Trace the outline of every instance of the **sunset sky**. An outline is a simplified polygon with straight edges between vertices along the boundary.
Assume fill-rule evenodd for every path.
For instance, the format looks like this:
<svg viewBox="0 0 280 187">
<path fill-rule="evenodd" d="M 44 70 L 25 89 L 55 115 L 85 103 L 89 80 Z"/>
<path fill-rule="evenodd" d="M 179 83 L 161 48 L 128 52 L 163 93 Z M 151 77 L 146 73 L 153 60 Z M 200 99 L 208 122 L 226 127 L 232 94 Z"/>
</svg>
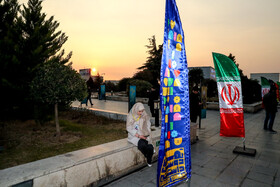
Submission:
<svg viewBox="0 0 280 187">
<path fill-rule="evenodd" d="M 146 60 L 148 56 L 147 51 L 148 38 L 155 35 L 156 39 L 158 45 L 163 43 L 165 8 L 165 0 L 45 0 L 43 3 L 43 11 L 49 16 L 53 16 L 60 24 L 59 30 L 62 30 L 69 38 L 63 48 L 68 52 L 73 51 L 72 59 L 74 68 L 78 70 L 82 68 L 95 68 L 101 74 L 105 73 L 105 80 L 118 80 L 124 77 L 131 77 Z M 226 55 L 233 54 L 245 74 L 249 77 L 251 73 L 280 73 L 280 0 L 177 0 L 177 4 L 179 11 L 185 35 L 185 41 L 188 66 L 210 66 L 214 67 L 212 57 L 212 52 L 222 53 Z M 20 3 L 26 3 L 28 0 L 19 0 Z"/>
</svg>

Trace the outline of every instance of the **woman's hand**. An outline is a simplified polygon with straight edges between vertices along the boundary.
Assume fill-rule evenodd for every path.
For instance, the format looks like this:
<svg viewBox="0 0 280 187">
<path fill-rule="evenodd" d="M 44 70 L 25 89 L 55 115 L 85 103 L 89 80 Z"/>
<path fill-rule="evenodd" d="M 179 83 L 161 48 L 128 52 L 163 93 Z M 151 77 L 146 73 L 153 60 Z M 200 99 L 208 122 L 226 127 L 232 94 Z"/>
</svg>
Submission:
<svg viewBox="0 0 280 187">
<path fill-rule="evenodd" d="M 147 140 L 146 139 L 148 138 L 142 135 L 140 135 L 136 133 L 135 136 L 141 139 Z"/>
<path fill-rule="evenodd" d="M 148 138 L 142 135 L 140 135 L 139 138 L 142 139 L 146 140 Z"/>
</svg>

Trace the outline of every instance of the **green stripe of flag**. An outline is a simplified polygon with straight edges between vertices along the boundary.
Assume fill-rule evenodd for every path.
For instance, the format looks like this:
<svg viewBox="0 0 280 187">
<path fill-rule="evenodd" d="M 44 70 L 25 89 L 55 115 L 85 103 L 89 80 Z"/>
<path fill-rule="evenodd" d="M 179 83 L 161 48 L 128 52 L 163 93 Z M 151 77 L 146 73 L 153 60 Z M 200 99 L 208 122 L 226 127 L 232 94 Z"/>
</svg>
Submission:
<svg viewBox="0 0 280 187">
<path fill-rule="evenodd" d="M 261 77 L 261 86 L 264 87 L 270 87 L 270 83 L 269 82 L 265 77 Z"/>
<path fill-rule="evenodd" d="M 231 59 L 226 56 L 222 54 L 212 52 L 216 74 L 217 83 L 218 82 L 223 82 L 236 81 L 240 81 L 240 75 L 238 69 L 236 65 Z"/>
</svg>

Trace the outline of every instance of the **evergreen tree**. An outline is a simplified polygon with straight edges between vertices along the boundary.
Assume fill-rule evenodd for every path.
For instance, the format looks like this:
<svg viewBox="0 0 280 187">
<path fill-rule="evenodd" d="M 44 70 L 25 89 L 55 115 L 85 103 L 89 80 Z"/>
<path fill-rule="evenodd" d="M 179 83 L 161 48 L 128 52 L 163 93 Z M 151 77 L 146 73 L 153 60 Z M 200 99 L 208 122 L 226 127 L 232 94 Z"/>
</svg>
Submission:
<svg viewBox="0 0 280 187">
<path fill-rule="evenodd" d="M 244 71 L 239 68 L 239 65 L 236 61 L 235 56 L 234 56 L 230 53 L 228 57 L 235 63 L 238 69 L 239 73 L 241 77 L 244 76 L 243 72 Z"/>
<path fill-rule="evenodd" d="M 109 81 L 105 83 L 106 87 L 106 90 L 110 91 L 109 92 L 113 91 L 113 92 L 117 91 L 117 86 L 113 83 L 110 81 Z"/>
<path fill-rule="evenodd" d="M 66 42 L 68 37 L 60 31 L 56 32 L 57 28 L 59 27 L 59 23 L 56 21 L 54 21 L 54 17 L 52 16 L 48 19 L 46 19 L 46 14 L 42 12 L 42 0 L 28 0 L 28 6 L 23 5 L 23 9 L 21 12 L 22 17 L 21 22 L 21 28 L 23 31 L 23 59 L 22 57 L 23 62 L 31 73 L 34 73 L 39 66 L 46 62 L 51 58 L 55 57 L 60 52 L 59 56 L 62 56 L 64 53 L 63 49 L 61 52 L 62 45 Z"/>
<path fill-rule="evenodd" d="M 153 78 L 152 85 L 156 87 L 159 87 L 158 81 L 159 83 L 160 79 L 161 61 L 163 49 L 163 45 L 159 45 L 157 48 L 155 36 L 152 36 L 152 38 L 149 38 L 149 45 L 145 45 L 148 49 L 148 51 L 147 51 L 149 55 L 147 58 L 146 64 L 145 62 L 144 65 L 138 68 L 140 70 L 149 70 L 152 74 L 153 75 L 152 78 Z"/>
<path fill-rule="evenodd" d="M 63 64 L 67 63 L 71 57 L 71 53 L 68 54 L 66 58 L 63 58 L 64 54 L 64 50 L 61 49 L 63 45 L 67 40 L 67 36 L 60 31 L 56 31 L 59 26 L 59 22 L 55 21 L 53 15 L 47 20 L 46 14 L 42 12 L 42 0 L 28 0 L 27 6 L 23 4 L 23 9 L 20 11 L 19 26 L 22 31 L 21 50 L 21 71 L 20 75 L 19 84 L 23 86 L 20 93 L 20 97 L 23 98 L 23 102 L 24 108 L 28 106 L 33 107 L 34 102 L 30 96 L 29 87 L 30 82 L 34 79 L 36 71 L 42 66 L 49 61 L 52 62 L 59 62 Z M 32 108 L 29 109 L 24 111 L 32 111 Z"/>
<path fill-rule="evenodd" d="M 152 84 L 151 84 L 148 82 L 144 80 L 132 79 L 130 81 L 129 79 L 127 86 L 132 85 L 136 86 L 136 96 L 139 97 L 148 97 L 148 93 L 147 90 L 150 90 L 152 88 Z M 129 88 L 128 86 L 127 95 L 129 95 Z"/>
<path fill-rule="evenodd" d="M 46 14 L 42 12 L 42 0 L 29 0 L 28 3 L 21 8 L 18 4 L 18 0 L 0 0 L 0 83 L 1 93 L 3 100 L 1 110 L 6 118 L 10 113 L 14 118 L 15 113 L 25 117 L 31 117 L 31 116 L 35 103 L 30 94 L 30 84 L 39 68 L 46 63 L 57 63 L 64 64 L 68 63 L 71 57 L 72 53 L 69 53 L 64 59 L 64 50 L 62 50 L 62 46 L 67 40 L 67 36 L 60 31 L 57 31 L 59 24 L 52 15 L 48 20 Z"/>
<path fill-rule="evenodd" d="M 97 75 L 95 77 L 94 82 L 93 80 L 94 84 L 94 87 L 97 91 L 98 89 L 100 93 L 100 87 L 103 82 L 103 76 L 102 78 L 98 72 Z"/>
<path fill-rule="evenodd" d="M 203 72 L 201 68 L 194 68 L 190 70 L 189 71 L 188 75 L 189 77 L 189 85 L 191 90 L 194 87 L 192 86 L 196 86 L 201 85 L 201 84 L 204 79 Z"/>
<path fill-rule="evenodd" d="M 211 79 L 204 79 L 203 84 L 205 86 L 207 86 L 207 97 L 211 98 L 212 97 L 217 97 L 218 95 L 217 82 L 215 80 Z"/>
<path fill-rule="evenodd" d="M 1 97 L 2 99 L 0 113 L 1 111 L 1 118 L 5 118 L 13 115 L 13 111 L 18 108 L 17 105 L 20 101 L 20 99 L 17 95 L 20 88 L 20 84 L 17 84 L 18 79 L 17 75 L 19 75 L 20 71 L 19 51 L 21 31 L 17 26 L 17 15 L 19 10 L 19 6 L 17 0 L 0 0 L 0 83 Z"/>
<path fill-rule="evenodd" d="M 127 91 L 128 84 L 130 80 L 133 80 L 130 78 L 127 77 L 123 78 L 119 81 L 118 86 L 119 91 Z"/>
<path fill-rule="evenodd" d="M 146 69 L 143 70 L 138 72 L 134 74 L 132 78 L 135 79 L 144 80 L 152 84 L 153 84 L 154 80 L 153 75 L 150 70 Z"/>
<path fill-rule="evenodd" d="M 261 87 L 257 82 L 257 81 L 249 79 L 246 75 L 244 75 L 242 70 L 239 68 L 239 64 L 236 61 L 235 56 L 234 56 L 230 53 L 228 57 L 235 63 L 238 68 L 241 79 L 241 83 L 243 98 L 243 102 L 246 104 L 250 104 L 254 102 L 260 101 L 261 99 Z"/>
</svg>

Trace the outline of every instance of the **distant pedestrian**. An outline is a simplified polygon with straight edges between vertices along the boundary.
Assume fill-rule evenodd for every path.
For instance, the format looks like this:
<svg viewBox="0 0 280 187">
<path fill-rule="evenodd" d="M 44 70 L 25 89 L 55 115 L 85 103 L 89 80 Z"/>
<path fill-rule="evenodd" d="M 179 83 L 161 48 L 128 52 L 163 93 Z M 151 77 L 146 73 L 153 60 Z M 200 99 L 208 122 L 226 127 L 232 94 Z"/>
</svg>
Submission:
<svg viewBox="0 0 280 187">
<path fill-rule="evenodd" d="M 201 107 L 202 103 L 200 101 L 199 90 L 197 86 L 195 86 L 195 88 L 194 86 L 190 95 L 190 118 L 191 122 L 196 123 L 197 119 L 197 116 L 199 116 L 201 112 Z"/>
<path fill-rule="evenodd" d="M 100 89 L 97 89 L 98 97 L 99 101 L 101 99 L 100 94 Z"/>
<path fill-rule="evenodd" d="M 106 103 L 106 91 L 104 88 L 104 99 Z M 105 88 L 105 84 L 104 87 Z"/>
<path fill-rule="evenodd" d="M 158 100 L 158 95 L 159 95 L 154 87 L 152 87 L 149 93 L 149 95 L 148 106 L 150 107 L 150 111 L 152 115 L 152 117 L 155 117 L 154 102 L 156 100 Z"/>
<path fill-rule="evenodd" d="M 89 106 L 87 104 L 89 100 L 92 107 L 93 105 L 93 104 L 91 100 L 91 96 L 92 94 L 91 89 L 88 85 L 87 93 L 88 91 L 87 101 L 86 102 L 86 106 Z"/>
<path fill-rule="evenodd" d="M 270 88 L 270 89 L 269 93 L 265 94 L 263 98 L 263 104 L 266 112 L 266 116 L 264 122 L 264 130 L 268 130 L 272 133 L 277 133 L 277 131 L 273 130 L 273 125 L 277 110 L 277 104 L 278 106 L 276 95 L 276 87 L 272 84 Z M 267 127 L 268 124 L 268 129 Z"/>
<path fill-rule="evenodd" d="M 151 167 L 152 157 L 154 153 L 154 148 L 152 144 L 151 143 L 151 132 L 150 125 L 151 127 L 150 118 L 147 114 L 142 103 L 136 103 L 132 108 L 129 113 L 127 117 L 126 128 L 128 132 L 128 141 L 133 144 L 137 146 L 138 148 L 143 154 L 146 157 L 148 166 Z"/>
</svg>

